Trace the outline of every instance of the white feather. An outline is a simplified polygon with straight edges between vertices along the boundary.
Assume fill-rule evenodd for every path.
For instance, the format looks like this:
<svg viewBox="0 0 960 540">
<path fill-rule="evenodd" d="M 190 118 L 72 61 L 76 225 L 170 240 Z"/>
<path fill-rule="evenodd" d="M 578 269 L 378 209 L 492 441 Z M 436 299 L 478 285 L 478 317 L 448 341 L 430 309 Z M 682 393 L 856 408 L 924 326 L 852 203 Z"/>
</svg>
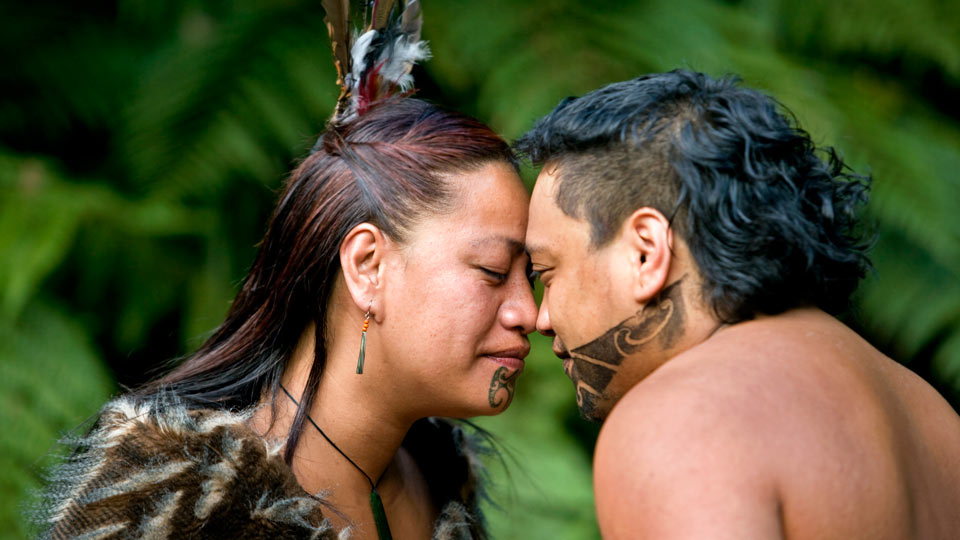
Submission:
<svg viewBox="0 0 960 540">
<path fill-rule="evenodd" d="M 413 86 L 413 78 L 410 72 L 414 64 L 430 58 L 431 53 L 426 42 L 418 40 L 412 42 L 407 35 L 400 35 L 395 41 L 392 47 L 384 51 L 390 55 L 385 64 L 381 69 L 380 74 L 383 78 L 385 83 L 395 84 L 405 91 Z"/>
<path fill-rule="evenodd" d="M 364 64 L 364 60 L 374 39 L 378 36 L 377 30 L 369 30 L 354 40 L 354 44 L 351 48 L 352 66 L 347 83 L 348 88 L 353 89 L 359 81 L 359 77 L 370 67 Z"/>
</svg>

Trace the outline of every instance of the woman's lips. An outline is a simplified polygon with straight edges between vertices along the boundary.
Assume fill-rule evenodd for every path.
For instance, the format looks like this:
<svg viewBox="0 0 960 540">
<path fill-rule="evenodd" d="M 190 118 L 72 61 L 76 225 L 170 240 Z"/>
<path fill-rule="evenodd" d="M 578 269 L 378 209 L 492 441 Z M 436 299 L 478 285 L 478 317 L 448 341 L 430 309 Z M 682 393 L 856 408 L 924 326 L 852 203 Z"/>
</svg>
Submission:
<svg viewBox="0 0 960 540">
<path fill-rule="evenodd" d="M 522 370 L 524 366 L 524 359 L 529 353 L 529 346 L 488 353 L 483 356 L 498 364 L 514 370 Z"/>
<path fill-rule="evenodd" d="M 522 370 L 524 366 L 524 359 L 510 356 L 484 355 L 485 357 L 498 364 L 514 370 Z"/>
</svg>

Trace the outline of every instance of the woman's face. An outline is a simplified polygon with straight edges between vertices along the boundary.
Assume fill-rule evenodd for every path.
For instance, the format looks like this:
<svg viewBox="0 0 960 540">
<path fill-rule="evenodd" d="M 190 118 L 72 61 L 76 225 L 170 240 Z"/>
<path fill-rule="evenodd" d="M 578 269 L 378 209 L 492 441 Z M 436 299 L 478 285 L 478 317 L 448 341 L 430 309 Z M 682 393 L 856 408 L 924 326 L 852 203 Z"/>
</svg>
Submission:
<svg viewBox="0 0 960 540">
<path fill-rule="evenodd" d="M 528 258 L 523 247 L 527 218 L 528 195 L 514 169 L 507 163 L 493 162 L 474 171 L 449 175 L 449 181 L 455 192 L 453 209 L 418 221 L 402 246 L 387 256 L 382 318 L 377 323 L 377 333 L 385 359 L 401 388 L 411 388 L 410 399 L 424 406 L 424 414 L 460 417 L 499 413 L 509 405 L 530 344 L 525 336 L 534 330 L 537 310 L 528 278 Z"/>
</svg>

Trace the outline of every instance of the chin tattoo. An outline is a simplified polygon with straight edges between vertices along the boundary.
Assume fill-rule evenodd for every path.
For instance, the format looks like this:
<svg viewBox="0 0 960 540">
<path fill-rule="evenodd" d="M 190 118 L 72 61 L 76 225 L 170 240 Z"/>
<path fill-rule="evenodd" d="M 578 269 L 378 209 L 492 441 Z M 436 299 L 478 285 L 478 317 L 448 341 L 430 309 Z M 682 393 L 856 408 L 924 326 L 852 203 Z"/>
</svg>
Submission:
<svg viewBox="0 0 960 540">
<path fill-rule="evenodd" d="M 570 375 L 575 384 L 578 408 L 585 419 L 600 420 L 604 415 L 598 406 L 605 398 L 604 392 L 625 359 L 642 351 L 655 341 L 662 350 L 671 347 L 683 333 L 684 321 L 684 308 L 680 291 L 681 278 L 666 288 L 652 301 L 634 315 L 621 322 L 596 339 L 569 351 L 573 366 Z"/>
<path fill-rule="evenodd" d="M 514 393 L 515 380 L 520 375 L 520 370 L 515 370 L 502 366 L 497 369 L 492 378 L 488 394 L 488 400 L 491 408 L 497 408 L 502 405 L 505 401 L 509 402 L 512 398 Z"/>
</svg>

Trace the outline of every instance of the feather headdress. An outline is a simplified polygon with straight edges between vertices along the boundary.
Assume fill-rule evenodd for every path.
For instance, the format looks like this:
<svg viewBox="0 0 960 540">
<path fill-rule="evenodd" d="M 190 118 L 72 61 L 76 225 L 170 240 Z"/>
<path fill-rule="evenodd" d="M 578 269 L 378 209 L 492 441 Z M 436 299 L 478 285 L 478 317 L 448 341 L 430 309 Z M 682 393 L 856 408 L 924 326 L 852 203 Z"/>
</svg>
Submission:
<svg viewBox="0 0 960 540">
<path fill-rule="evenodd" d="M 430 58 L 430 51 L 425 42 L 420 39 L 422 17 L 418 0 L 321 0 L 326 13 L 325 21 L 329 33 L 341 92 L 330 124 L 334 126 L 351 120 L 362 114 L 374 103 L 398 92 L 410 90 L 414 82 L 410 71 L 415 63 Z M 350 19 L 360 17 L 359 21 Z"/>
</svg>

